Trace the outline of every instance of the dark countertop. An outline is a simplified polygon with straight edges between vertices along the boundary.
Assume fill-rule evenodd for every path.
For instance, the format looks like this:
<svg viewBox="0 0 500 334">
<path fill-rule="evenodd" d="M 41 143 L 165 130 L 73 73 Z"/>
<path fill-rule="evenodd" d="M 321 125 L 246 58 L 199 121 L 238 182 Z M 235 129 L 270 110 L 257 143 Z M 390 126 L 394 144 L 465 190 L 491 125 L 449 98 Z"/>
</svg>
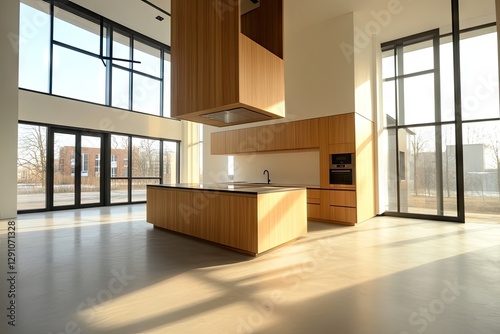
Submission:
<svg viewBox="0 0 500 334">
<path fill-rule="evenodd" d="M 224 184 L 243 185 L 247 184 L 248 185 L 266 185 L 278 187 L 304 188 L 308 189 L 327 190 L 339 190 L 352 191 L 356 190 L 356 185 L 331 185 L 328 187 L 322 187 L 319 185 L 304 184 L 282 183 L 275 183 L 271 182 L 270 184 L 262 183 L 257 183 L 241 181 L 234 181 L 232 182 L 221 183 Z"/>
<path fill-rule="evenodd" d="M 148 187 L 173 188 L 177 189 L 200 190 L 212 191 L 225 192 L 235 193 L 258 194 L 272 193 L 276 192 L 291 191 L 304 190 L 307 188 L 304 186 L 302 187 L 280 186 L 264 184 L 246 183 L 210 184 L 184 183 L 179 184 L 168 184 L 152 185 L 148 185 Z"/>
<path fill-rule="evenodd" d="M 241 181 L 236 181 L 232 182 L 222 183 L 224 184 L 245 185 L 243 184 L 256 185 L 266 185 L 278 187 L 288 187 L 297 188 L 316 189 L 320 189 L 331 190 L 334 188 L 330 187 L 326 188 L 319 185 L 303 184 L 282 183 L 272 183 L 268 184 L 264 183 L 256 183 Z"/>
<path fill-rule="evenodd" d="M 283 187 L 300 188 L 315 189 L 319 189 L 322 188 L 318 185 L 303 184 L 287 183 L 275 183 L 271 182 L 270 184 L 264 183 L 249 182 L 243 181 L 235 181 L 231 182 L 225 182 L 220 184 L 235 185 L 249 185 L 266 186 Z"/>
</svg>

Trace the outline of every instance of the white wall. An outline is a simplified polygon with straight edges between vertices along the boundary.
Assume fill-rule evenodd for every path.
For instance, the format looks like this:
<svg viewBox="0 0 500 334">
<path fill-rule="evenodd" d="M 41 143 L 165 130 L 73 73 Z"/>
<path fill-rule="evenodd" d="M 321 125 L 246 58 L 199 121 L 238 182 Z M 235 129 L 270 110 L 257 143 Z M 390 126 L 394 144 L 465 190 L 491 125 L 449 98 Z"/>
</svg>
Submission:
<svg viewBox="0 0 500 334">
<path fill-rule="evenodd" d="M 200 165 L 202 157 L 202 152 L 200 155 L 200 145 L 202 145 L 202 138 L 200 138 L 199 128 L 199 124 L 182 120 L 182 129 L 183 133 L 181 147 L 181 183 L 199 183 L 204 181 L 200 176 Z"/>
<path fill-rule="evenodd" d="M 187 122 L 157 117 L 89 103 L 27 91 L 19 90 L 19 120 L 25 121 L 110 132 L 128 134 L 181 141 L 180 149 L 181 163 L 180 175 L 182 182 L 198 182 L 199 178 L 197 125 Z"/>
<path fill-rule="evenodd" d="M 18 108 L 18 45 L 17 45 L 19 30 L 19 1 L 0 1 L 0 73 L 1 77 L 0 84 L 0 194 L 0 219 L 7 219 L 17 217 L 17 143 L 17 130 Z"/>
<path fill-rule="evenodd" d="M 210 132 L 221 131 L 305 119 L 355 112 L 355 93 L 354 61 L 348 61 L 340 47 L 342 43 L 353 43 L 353 13 L 345 15 L 312 25 L 285 36 L 284 51 L 285 75 L 285 96 L 286 118 L 278 120 L 223 128 L 205 126 L 204 147 L 204 183 L 227 182 L 227 156 L 214 156 L 210 154 Z M 288 184 L 302 184 L 319 185 L 319 152 L 262 153 L 251 155 L 240 155 L 235 157 L 235 181 L 263 182 L 267 179 L 262 174 L 264 169 L 270 170 L 272 182 Z"/>
<path fill-rule="evenodd" d="M 291 120 L 312 118 L 354 112 L 354 62 L 350 62 L 342 51 L 341 46 L 345 43 L 352 44 L 353 36 L 353 14 L 351 13 L 319 23 L 285 36 L 285 50 L 284 54 L 285 70 L 286 118 Z"/>
<path fill-rule="evenodd" d="M 235 156 L 234 168 L 235 170 L 235 181 L 260 182 L 267 182 L 267 176 L 262 175 L 265 169 L 269 170 L 271 183 L 286 184 L 320 185 L 319 170 L 319 151 L 308 151 L 306 152 L 288 152 L 241 155 Z"/>
<path fill-rule="evenodd" d="M 131 112 L 124 110 L 63 98 L 56 97 L 44 94 L 20 90 L 19 93 L 19 120 L 66 126 L 112 132 L 125 133 L 176 140 L 182 140 L 182 123 L 178 121 Z"/>
<path fill-rule="evenodd" d="M 228 156 L 212 155 L 210 153 L 210 136 L 212 132 L 216 132 L 222 130 L 219 128 L 205 125 L 203 128 L 203 149 L 203 182 L 208 184 L 225 182 L 229 182 L 228 175 Z"/>
<path fill-rule="evenodd" d="M 376 118 L 372 104 L 372 80 L 373 72 L 375 68 L 374 65 L 372 47 L 374 36 L 369 35 L 364 32 L 367 22 L 365 16 L 354 13 L 354 27 L 355 35 L 353 48 L 355 48 L 354 60 L 355 98 L 355 111 L 359 114 L 370 120 L 375 120 Z"/>
</svg>

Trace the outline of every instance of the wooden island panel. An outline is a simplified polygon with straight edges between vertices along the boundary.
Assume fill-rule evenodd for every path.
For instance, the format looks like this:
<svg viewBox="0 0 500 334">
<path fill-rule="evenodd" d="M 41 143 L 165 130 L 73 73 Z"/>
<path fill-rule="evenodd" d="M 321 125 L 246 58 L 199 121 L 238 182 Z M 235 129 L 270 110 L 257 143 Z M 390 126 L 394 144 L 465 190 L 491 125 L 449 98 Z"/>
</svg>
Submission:
<svg viewBox="0 0 500 334">
<path fill-rule="evenodd" d="M 305 189 L 304 191 L 282 192 L 267 193 L 258 195 L 258 251 L 260 253 L 307 234 L 307 197 Z"/>
<path fill-rule="evenodd" d="M 213 242 L 250 255 L 256 255 L 297 238 L 307 233 L 307 220 L 306 193 L 305 189 L 300 190 L 258 193 L 246 193 L 175 188 L 156 186 L 147 186 L 147 221 L 157 227 Z"/>
</svg>

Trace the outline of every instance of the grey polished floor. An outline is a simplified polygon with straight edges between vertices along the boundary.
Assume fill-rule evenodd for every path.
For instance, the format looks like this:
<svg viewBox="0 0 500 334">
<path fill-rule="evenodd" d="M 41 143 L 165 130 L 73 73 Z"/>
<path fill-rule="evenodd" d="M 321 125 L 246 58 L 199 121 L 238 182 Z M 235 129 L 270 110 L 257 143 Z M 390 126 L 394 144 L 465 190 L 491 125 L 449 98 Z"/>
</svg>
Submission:
<svg viewBox="0 0 500 334">
<path fill-rule="evenodd" d="M 500 334 L 500 224 L 460 224 L 378 217 L 355 227 L 344 227 L 310 222 L 308 236 L 254 259 L 213 245 L 155 229 L 145 222 L 145 205 L 134 205 L 38 214 L 21 215 L 17 223 L 17 316 L 15 329 L 7 326 L 6 311 L 2 312 L 1 333 L 204 333 L 268 333 L 411 334 L 415 333 L 442 334 Z M 2 222 L 0 230 L 2 268 L 6 267 L 6 222 Z M 6 280 L 2 275 L 2 310 L 6 304 Z"/>
</svg>

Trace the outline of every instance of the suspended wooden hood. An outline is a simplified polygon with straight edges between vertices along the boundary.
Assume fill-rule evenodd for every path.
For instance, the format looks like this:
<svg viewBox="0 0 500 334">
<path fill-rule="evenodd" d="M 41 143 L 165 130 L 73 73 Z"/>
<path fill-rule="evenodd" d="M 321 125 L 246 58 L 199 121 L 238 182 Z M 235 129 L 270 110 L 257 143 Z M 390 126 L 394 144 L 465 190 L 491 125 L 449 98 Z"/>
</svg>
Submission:
<svg viewBox="0 0 500 334">
<path fill-rule="evenodd" d="M 172 106 L 171 113 L 173 117 L 216 126 L 227 126 L 285 117 L 284 94 L 283 29 L 283 0 L 243 0 L 239 4 L 232 0 L 172 0 L 172 40 L 171 44 Z"/>
</svg>

